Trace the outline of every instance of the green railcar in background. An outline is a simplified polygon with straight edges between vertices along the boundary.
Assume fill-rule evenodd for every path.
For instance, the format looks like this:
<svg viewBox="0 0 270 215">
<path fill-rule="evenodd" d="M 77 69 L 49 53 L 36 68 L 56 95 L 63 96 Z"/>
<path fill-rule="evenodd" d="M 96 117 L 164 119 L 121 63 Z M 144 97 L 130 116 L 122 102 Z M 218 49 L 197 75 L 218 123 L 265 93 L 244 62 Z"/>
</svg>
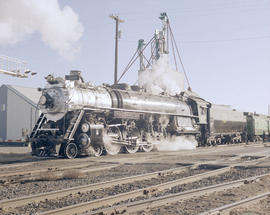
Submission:
<svg viewBox="0 0 270 215">
<path fill-rule="evenodd" d="M 247 113 L 247 136 L 249 141 L 256 141 L 269 140 L 270 134 L 270 116 L 265 115 L 261 114 L 251 113 Z"/>
</svg>

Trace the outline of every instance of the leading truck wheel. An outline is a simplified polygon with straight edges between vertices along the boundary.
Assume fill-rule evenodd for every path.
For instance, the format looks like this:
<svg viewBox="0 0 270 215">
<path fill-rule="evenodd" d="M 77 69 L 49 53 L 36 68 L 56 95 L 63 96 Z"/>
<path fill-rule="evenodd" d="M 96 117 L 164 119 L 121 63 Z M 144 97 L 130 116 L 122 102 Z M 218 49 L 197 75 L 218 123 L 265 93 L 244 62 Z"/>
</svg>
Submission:
<svg viewBox="0 0 270 215">
<path fill-rule="evenodd" d="M 78 149 L 76 144 L 72 142 L 68 143 L 67 143 L 64 149 L 64 153 L 65 157 L 69 159 L 73 159 L 76 158 L 77 154 L 78 156 Z"/>
<path fill-rule="evenodd" d="M 91 155 L 95 156 L 96 157 L 100 157 L 102 155 L 103 151 L 103 146 L 102 145 L 98 145 L 94 144 L 95 145 L 91 145 L 89 148 Z"/>
</svg>

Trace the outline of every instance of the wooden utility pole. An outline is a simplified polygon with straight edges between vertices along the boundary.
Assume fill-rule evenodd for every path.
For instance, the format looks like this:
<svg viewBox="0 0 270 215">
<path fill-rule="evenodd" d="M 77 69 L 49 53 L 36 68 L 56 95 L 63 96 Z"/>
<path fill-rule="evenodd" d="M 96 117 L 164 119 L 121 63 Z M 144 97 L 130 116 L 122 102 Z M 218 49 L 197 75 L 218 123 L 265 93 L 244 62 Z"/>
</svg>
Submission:
<svg viewBox="0 0 270 215">
<path fill-rule="evenodd" d="M 114 78 L 114 84 L 117 84 L 117 80 L 118 80 L 117 76 L 118 60 L 118 47 L 119 31 L 118 29 L 119 23 L 123 23 L 125 21 L 120 19 L 119 18 L 118 16 L 110 15 L 110 17 L 116 21 L 116 26 L 115 41 L 115 63 Z"/>
</svg>

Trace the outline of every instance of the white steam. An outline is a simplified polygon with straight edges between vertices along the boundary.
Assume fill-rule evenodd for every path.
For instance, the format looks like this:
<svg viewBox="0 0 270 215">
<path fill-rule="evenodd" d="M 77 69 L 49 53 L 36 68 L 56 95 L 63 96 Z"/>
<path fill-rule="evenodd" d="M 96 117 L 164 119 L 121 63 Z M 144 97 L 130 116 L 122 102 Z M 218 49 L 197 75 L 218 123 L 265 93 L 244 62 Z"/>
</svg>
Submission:
<svg viewBox="0 0 270 215">
<path fill-rule="evenodd" d="M 36 32 L 39 32 L 44 43 L 48 45 L 52 49 L 57 51 L 62 56 L 68 59 L 72 59 L 79 50 L 79 46 L 77 43 L 83 32 L 83 26 L 80 24 L 78 15 L 73 11 L 71 7 L 66 6 L 61 9 L 57 0 L 0 0 L 0 45 L 14 44 L 24 39 L 28 36 Z"/>
<path fill-rule="evenodd" d="M 169 63 L 169 59 L 167 54 L 163 54 L 153 65 L 151 69 L 146 69 L 146 70 L 139 73 L 139 78 L 138 82 L 140 86 L 144 88 L 149 92 L 155 94 L 159 94 L 163 92 L 168 93 L 166 94 L 173 95 L 178 94 L 182 91 L 184 91 L 184 78 L 183 73 L 177 71 L 170 68 Z"/>
<path fill-rule="evenodd" d="M 172 151 L 187 150 L 191 150 L 196 148 L 198 144 L 198 142 L 196 141 L 194 136 L 171 136 L 173 137 L 168 137 L 168 138 L 159 142 L 154 142 L 155 146 L 158 150 L 159 151 Z"/>
</svg>

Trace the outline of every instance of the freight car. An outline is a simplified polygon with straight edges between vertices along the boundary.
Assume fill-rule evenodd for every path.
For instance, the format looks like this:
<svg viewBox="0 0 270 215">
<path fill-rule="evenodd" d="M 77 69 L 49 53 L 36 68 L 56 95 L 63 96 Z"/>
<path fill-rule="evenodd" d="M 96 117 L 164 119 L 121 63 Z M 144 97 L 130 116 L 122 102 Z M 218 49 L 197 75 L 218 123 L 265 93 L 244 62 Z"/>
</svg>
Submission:
<svg viewBox="0 0 270 215">
<path fill-rule="evenodd" d="M 209 112 L 209 132 L 209 136 L 207 139 L 207 145 L 211 145 L 229 143 L 239 143 L 245 140 L 245 136 L 246 132 L 245 132 L 247 121 L 246 117 L 243 112 L 240 112 L 234 109 L 227 105 L 216 105 L 212 104 L 212 105 Z"/>
<path fill-rule="evenodd" d="M 270 116 L 265 115 L 261 114 L 253 113 L 245 113 L 245 114 L 247 121 L 247 137 L 249 141 L 262 141 L 269 140 L 270 132 Z"/>
</svg>

